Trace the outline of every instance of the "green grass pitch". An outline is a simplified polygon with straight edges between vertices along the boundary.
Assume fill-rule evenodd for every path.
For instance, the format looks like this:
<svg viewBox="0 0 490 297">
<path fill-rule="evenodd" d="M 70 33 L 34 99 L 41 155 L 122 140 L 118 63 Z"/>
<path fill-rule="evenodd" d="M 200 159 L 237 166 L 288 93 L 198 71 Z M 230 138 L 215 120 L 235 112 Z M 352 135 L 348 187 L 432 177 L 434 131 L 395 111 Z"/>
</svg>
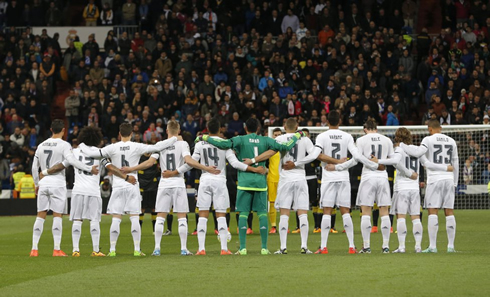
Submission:
<svg viewBox="0 0 490 297">
<path fill-rule="evenodd" d="M 258 220 L 254 217 L 254 235 L 248 236 L 248 256 L 220 256 L 218 238 L 214 235 L 212 219 L 208 224 L 207 256 L 180 257 L 180 241 L 174 225 L 174 235 L 162 237 L 162 257 L 150 257 L 154 242 L 151 230 L 151 220 L 147 214 L 143 228 L 142 249 L 148 256 L 144 258 L 132 257 L 132 240 L 127 217 L 123 219 L 116 258 L 91 258 L 92 245 L 87 223 L 84 223 L 80 247 L 82 256 L 78 258 L 52 258 L 51 216 L 46 220 L 40 244 L 40 257 L 29 258 L 34 217 L 0 217 L 0 296 L 123 296 L 127 295 L 170 296 L 206 295 L 225 296 L 320 296 L 324 295 L 337 296 L 489 296 L 490 255 L 488 250 L 490 246 L 489 211 L 481 210 L 457 210 L 456 215 L 457 223 L 456 254 L 446 254 L 445 221 L 441 214 L 439 219 L 438 254 L 414 254 L 410 222 L 408 221 L 407 254 L 381 254 L 381 233 L 371 235 L 373 254 L 347 254 L 347 240 L 344 233 L 329 234 L 329 255 L 300 255 L 300 234 L 288 234 L 288 255 L 260 256 L 260 237 L 258 233 Z M 64 217 L 62 249 L 71 256 L 71 223 Z M 101 250 L 108 253 L 110 217 L 104 215 L 102 223 Z M 359 231 L 359 214 L 356 210 L 353 214 L 355 229 L 355 242 L 359 249 L 363 241 Z M 235 218 L 232 213 L 231 228 L 233 238 L 229 244 L 230 250 L 236 251 L 238 246 Z M 309 234 L 309 248 L 316 251 L 320 240 L 320 234 Z M 271 235 L 269 239 L 269 249 L 273 252 L 279 248 L 279 235 Z M 189 235 L 188 246 L 194 253 L 197 249 L 197 237 Z M 427 216 L 424 212 L 424 249 L 428 244 L 426 227 Z M 397 246 L 397 235 L 393 233 L 390 240 L 390 246 L 393 251 Z M 190 214 L 189 229 L 191 233 L 195 226 L 194 215 Z M 342 223 L 340 215 L 337 219 L 338 230 L 342 230 Z M 293 229 L 295 222 L 293 215 L 290 224 Z"/>
</svg>

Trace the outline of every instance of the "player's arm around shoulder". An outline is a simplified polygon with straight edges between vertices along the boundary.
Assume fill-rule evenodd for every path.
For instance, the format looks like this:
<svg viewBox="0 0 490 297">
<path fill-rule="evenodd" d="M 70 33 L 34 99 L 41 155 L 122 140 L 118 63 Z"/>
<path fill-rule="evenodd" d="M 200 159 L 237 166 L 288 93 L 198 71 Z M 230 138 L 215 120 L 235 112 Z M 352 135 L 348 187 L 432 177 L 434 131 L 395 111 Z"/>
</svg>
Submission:
<svg viewBox="0 0 490 297">
<path fill-rule="evenodd" d="M 125 173 L 125 174 L 133 172 L 136 172 L 141 170 L 145 170 L 151 167 L 158 160 L 159 156 L 160 155 L 153 153 L 148 160 L 147 160 L 135 166 L 131 167 L 126 167 L 126 166 L 121 168 L 121 172 Z"/>
<path fill-rule="evenodd" d="M 241 142 L 243 136 L 236 136 L 230 139 L 226 139 L 209 137 L 209 135 L 201 135 L 196 138 L 196 142 L 201 141 L 205 141 L 215 146 L 220 149 L 231 149 L 231 148 L 239 146 Z"/>
<path fill-rule="evenodd" d="M 100 165 L 105 167 L 105 168 L 116 176 L 120 178 L 133 185 L 137 183 L 137 179 L 133 176 L 128 174 L 123 173 L 123 172 L 111 163 L 106 159 L 102 159 L 100 163 Z"/>
<path fill-rule="evenodd" d="M 255 167 L 251 166 L 254 162 L 255 163 L 260 161 L 252 162 L 252 159 L 244 159 L 245 161 L 244 162 L 240 162 L 233 151 L 231 150 L 227 150 L 226 153 L 226 158 L 231 166 L 236 169 L 242 171 L 252 172 L 253 173 L 266 174 L 267 170 L 262 166 Z M 275 151 L 271 151 L 274 152 L 275 154 Z M 250 164 L 247 163 L 250 162 Z"/>
</svg>

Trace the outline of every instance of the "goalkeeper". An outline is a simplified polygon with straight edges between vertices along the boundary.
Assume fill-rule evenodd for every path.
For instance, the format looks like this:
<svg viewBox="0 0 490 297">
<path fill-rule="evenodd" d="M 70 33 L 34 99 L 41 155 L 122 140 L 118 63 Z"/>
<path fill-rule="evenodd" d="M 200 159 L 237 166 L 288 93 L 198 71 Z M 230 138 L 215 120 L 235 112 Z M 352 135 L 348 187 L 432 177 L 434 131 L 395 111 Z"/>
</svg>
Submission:
<svg viewBox="0 0 490 297">
<path fill-rule="evenodd" d="M 240 213 L 238 225 L 239 229 L 239 237 L 240 247 L 237 254 L 242 255 L 247 255 L 246 244 L 247 221 L 250 210 L 258 212 L 260 231 L 262 245 L 261 254 L 265 255 L 270 253 L 267 247 L 268 234 L 267 185 L 266 176 L 264 175 L 246 172 L 238 172 L 238 181 L 237 192 L 236 211 Z M 257 119 L 251 118 L 246 121 L 245 126 L 247 135 L 234 137 L 228 140 L 213 138 L 208 138 L 208 135 L 199 136 L 196 140 L 201 141 L 206 141 L 215 146 L 221 149 L 233 149 L 237 154 L 238 160 L 251 159 L 254 164 L 260 166 L 266 166 L 264 161 L 256 163 L 254 158 L 268 150 L 283 151 L 289 151 L 295 144 L 298 139 L 302 136 L 302 132 L 296 133 L 289 143 L 282 144 L 275 142 L 272 138 L 261 136 L 256 134 L 259 127 L 259 123 Z"/>
</svg>

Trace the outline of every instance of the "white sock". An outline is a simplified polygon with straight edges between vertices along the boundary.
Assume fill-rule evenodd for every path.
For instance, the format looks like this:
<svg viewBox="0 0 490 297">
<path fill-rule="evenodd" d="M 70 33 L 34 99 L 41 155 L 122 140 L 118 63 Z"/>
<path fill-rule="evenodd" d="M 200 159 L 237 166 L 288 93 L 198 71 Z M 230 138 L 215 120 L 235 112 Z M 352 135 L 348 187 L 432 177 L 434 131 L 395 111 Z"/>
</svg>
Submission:
<svg viewBox="0 0 490 297">
<path fill-rule="evenodd" d="M 217 219 L 219 235 L 220 237 L 221 246 L 221 250 L 223 250 L 228 251 L 227 244 L 227 239 L 228 233 L 227 226 L 226 217 L 218 217 Z"/>
<path fill-rule="evenodd" d="M 388 215 L 386 216 L 382 216 L 381 219 L 381 228 L 383 240 L 382 248 L 389 248 L 390 232 L 391 226 L 391 222 Z"/>
<path fill-rule="evenodd" d="M 331 227 L 331 215 L 324 215 L 322 216 L 321 227 L 321 241 L 320 248 L 322 249 L 327 247 L 328 238 Z"/>
<path fill-rule="evenodd" d="M 100 238 L 100 222 L 96 221 L 91 221 L 90 224 L 90 233 L 92 238 L 93 250 L 95 252 L 99 252 L 100 250 L 99 246 Z"/>
<path fill-rule="evenodd" d="M 110 252 L 115 252 L 116 250 L 116 245 L 120 232 L 120 226 L 121 220 L 122 219 L 113 217 L 112 222 L 110 229 Z"/>
<path fill-rule="evenodd" d="M 155 240 L 155 250 L 160 250 L 161 248 L 161 241 L 164 231 L 164 226 L 165 218 L 161 217 L 157 217 L 156 220 L 154 233 L 156 234 L 154 236 Z"/>
<path fill-rule="evenodd" d="M 62 235 L 62 218 L 60 217 L 53 217 L 53 221 L 52 230 L 54 242 L 54 250 L 58 250 L 62 249 L 60 247 Z"/>
<path fill-rule="evenodd" d="M 398 244 L 399 249 L 405 249 L 405 244 L 407 232 L 406 219 L 404 218 L 398 218 L 397 221 L 397 233 L 398 237 L 399 245 Z"/>
<path fill-rule="evenodd" d="M 456 231 L 456 223 L 454 215 L 450 215 L 452 216 L 446 216 L 446 226 L 448 241 L 448 248 L 454 248 L 454 244 Z"/>
<path fill-rule="evenodd" d="M 181 243 L 181 250 L 187 250 L 187 238 L 188 226 L 186 218 L 181 218 L 179 219 L 178 220 L 178 230 Z"/>
<path fill-rule="evenodd" d="M 131 226 L 131 233 L 133 238 L 134 246 L 134 250 L 136 251 L 140 251 L 141 233 L 141 226 L 139 223 L 139 216 L 130 216 Z"/>
<path fill-rule="evenodd" d="M 430 245 L 429 243 L 429 248 L 434 249 L 437 247 L 436 242 L 437 242 L 438 222 L 438 216 L 436 215 L 429 215 L 428 218 L 428 231 L 429 239 Z"/>
<path fill-rule="evenodd" d="M 32 249 L 34 250 L 38 250 L 38 244 L 41 236 L 43 232 L 43 228 L 45 220 L 45 219 L 38 217 L 37 216 L 33 227 L 33 232 Z"/>
<path fill-rule="evenodd" d="M 420 250 L 421 246 L 422 239 L 423 233 L 423 227 L 420 219 L 414 219 L 416 220 L 412 220 L 413 226 L 413 233 L 415 240 L 415 246 L 416 250 L 418 247 Z"/>
<path fill-rule="evenodd" d="M 303 215 L 299 215 L 300 230 L 301 240 L 301 248 L 305 248 L 307 249 L 308 234 L 309 228 L 309 224 L 307 216 L 307 214 L 301 214 Z"/>
<path fill-rule="evenodd" d="M 72 228 L 72 236 L 73 252 L 78 251 L 79 251 L 79 243 L 81 235 L 82 227 L 82 221 L 73 221 Z"/>
<path fill-rule="evenodd" d="M 355 247 L 354 241 L 353 224 L 351 216 L 347 212 L 347 214 L 342 215 L 343 222 L 345 231 L 348 239 L 350 249 Z"/>
<path fill-rule="evenodd" d="M 289 220 L 289 216 L 285 215 L 281 215 L 280 218 L 279 225 L 280 245 L 280 249 L 286 249 L 287 247 L 287 235 Z"/>
<path fill-rule="evenodd" d="M 371 227 L 372 229 L 371 222 L 371 217 L 367 215 L 363 215 L 361 218 L 361 232 L 363 240 L 363 248 L 370 248 L 370 241 Z"/>
<path fill-rule="evenodd" d="M 199 217 L 198 221 L 197 228 L 198 233 L 197 234 L 199 247 L 199 251 L 204 250 L 205 250 L 205 242 L 207 229 L 207 225 L 208 219 L 203 217 Z"/>
</svg>

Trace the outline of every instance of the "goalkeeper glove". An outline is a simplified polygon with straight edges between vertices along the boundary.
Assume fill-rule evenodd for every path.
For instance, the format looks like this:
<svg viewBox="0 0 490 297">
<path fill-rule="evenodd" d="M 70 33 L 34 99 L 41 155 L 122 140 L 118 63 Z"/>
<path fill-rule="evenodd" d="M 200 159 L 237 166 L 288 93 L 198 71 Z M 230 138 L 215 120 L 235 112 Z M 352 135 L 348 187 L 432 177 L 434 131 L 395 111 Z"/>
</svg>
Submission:
<svg viewBox="0 0 490 297">
<path fill-rule="evenodd" d="M 210 135 L 199 135 L 201 136 L 197 136 L 194 142 L 196 143 L 202 141 L 207 141 L 207 140 L 209 136 Z"/>
<path fill-rule="evenodd" d="M 299 138 L 306 136 L 306 133 L 305 132 L 300 130 L 301 131 L 298 131 L 293 135 L 296 136 L 297 139 L 301 139 Z"/>
</svg>

